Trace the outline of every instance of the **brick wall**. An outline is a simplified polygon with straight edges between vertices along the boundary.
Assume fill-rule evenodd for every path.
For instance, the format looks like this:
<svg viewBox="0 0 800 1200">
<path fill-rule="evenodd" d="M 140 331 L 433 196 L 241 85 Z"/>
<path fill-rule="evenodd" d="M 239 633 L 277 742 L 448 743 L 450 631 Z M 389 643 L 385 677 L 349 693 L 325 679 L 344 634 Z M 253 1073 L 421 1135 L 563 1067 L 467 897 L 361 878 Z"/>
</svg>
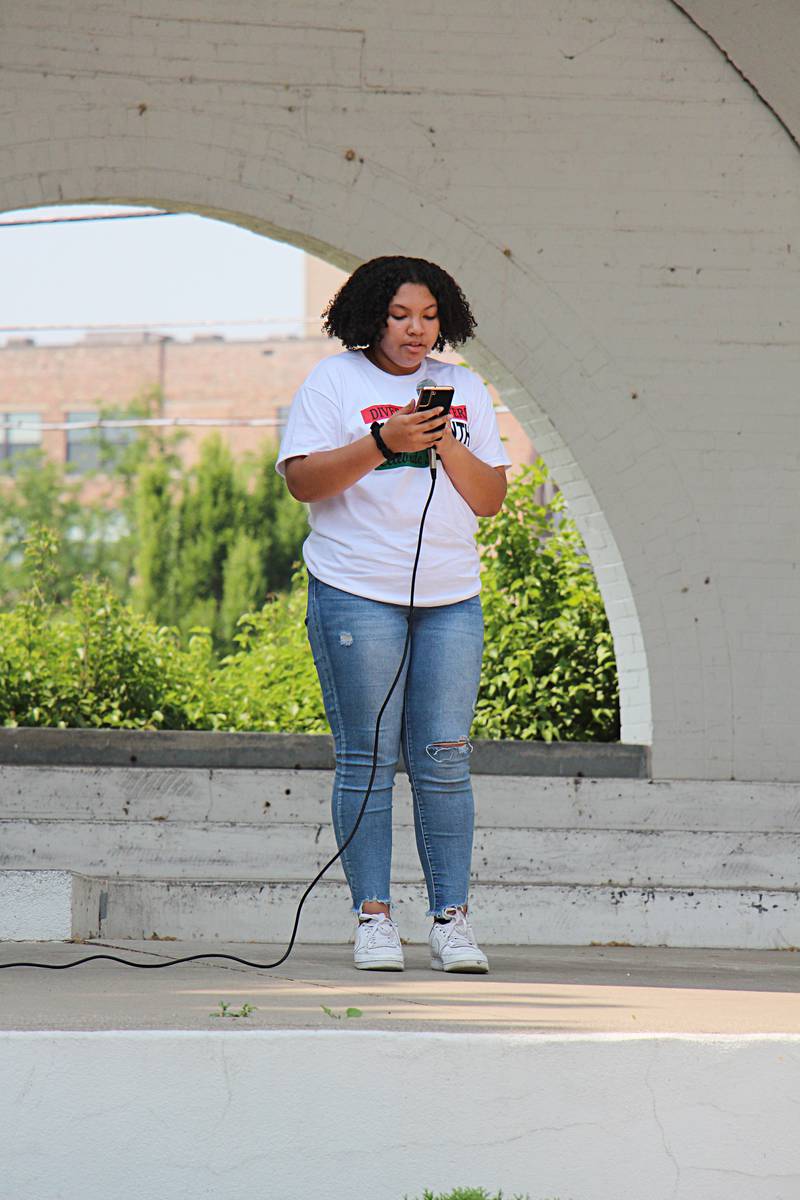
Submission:
<svg viewBox="0 0 800 1200">
<path fill-rule="evenodd" d="M 194 341 L 181 342 L 146 334 L 89 334 L 88 341 L 64 346 L 40 346 L 17 341 L 0 348 L 0 413 L 37 412 L 45 423 L 62 423 L 70 412 L 95 411 L 101 401 L 109 405 L 125 405 L 137 394 L 157 384 L 164 394 L 164 418 L 279 419 L 281 407 L 288 406 L 297 387 L 320 358 L 341 351 L 341 344 L 325 336 L 244 341 L 227 341 L 200 334 Z M 533 447 L 512 412 L 498 412 L 498 425 L 515 466 L 532 460 Z M 238 457 L 260 441 L 277 439 L 278 428 L 223 427 L 218 430 Z M 196 461 L 201 441 L 210 434 L 209 428 L 188 428 L 178 451 L 188 467 Z M 66 462 L 67 432 L 45 430 L 42 434 L 42 447 L 55 458 Z M 439 357 L 462 362 L 461 356 L 447 352 Z"/>
</svg>

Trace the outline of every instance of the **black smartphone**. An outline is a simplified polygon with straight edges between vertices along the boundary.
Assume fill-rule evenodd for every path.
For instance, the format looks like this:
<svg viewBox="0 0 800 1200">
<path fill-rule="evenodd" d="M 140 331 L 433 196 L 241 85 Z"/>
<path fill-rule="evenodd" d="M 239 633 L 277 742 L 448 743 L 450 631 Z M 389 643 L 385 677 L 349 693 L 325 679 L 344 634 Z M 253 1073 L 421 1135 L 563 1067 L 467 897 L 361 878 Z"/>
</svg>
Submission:
<svg viewBox="0 0 800 1200">
<path fill-rule="evenodd" d="M 454 386 L 444 386 L 429 385 L 420 387 L 415 413 L 428 409 L 440 407 L 443 409 L 442 416 L 446 415 L 450 410 L 454 396 Z"/>
</svg>

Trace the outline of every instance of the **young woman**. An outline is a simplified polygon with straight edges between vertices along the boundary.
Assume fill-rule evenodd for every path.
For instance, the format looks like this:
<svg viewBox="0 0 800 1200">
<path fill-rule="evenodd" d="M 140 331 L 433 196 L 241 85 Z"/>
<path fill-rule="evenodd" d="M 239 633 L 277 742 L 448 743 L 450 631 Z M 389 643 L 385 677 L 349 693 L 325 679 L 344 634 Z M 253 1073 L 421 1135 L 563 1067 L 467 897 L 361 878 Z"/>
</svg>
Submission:
<svg viewBox="0 0 800 1200">
<path fill-rule="evenodd" d="M 416 840 L 429 898 L 431 964 L 435 969 L 486 973 L 489 965 L 466 919 L 474 816 L 469 770 L 469 734 L 479 682 L 483 637 L 478 554 L 474 538 L 478 517 L 495 515 L 504 501 L 509 460 L 500 441 L 490 396 L 478 375 L 428 355 L 471 337 L 476 323 L 460 287 L 443 268 L 421 259 L 387 255 L 365 263 L 352 274 L 325 311 L 325 330 L 347 349 L 318 363 L 294 396 L 276 466 L 294 497 L 309 504 L 311 532 L 302 549 L 310 578 L 306 625 L 337 753 L 331 812 L 339 848 L 354 828 L 371 776 L 377 715 L 401 662 L 408 624 L 411 579 L 421 516 L 430 489 L 429 450 L 434 447 L 439 460 L 434 495 L 426 520 L 415 590 L 410 653 L 382 720 L 374 785 L 357 834 L 341 858 L 358 920 L 353 961 L 359 969 L 403 970 L 400 936 L 391 914 L 392 789 L 401 742 L 413 795 Z M 416 387 L 423 379 L 456 388 L 448 421 L 440 408 L 416 412 Z"/>
</svg>

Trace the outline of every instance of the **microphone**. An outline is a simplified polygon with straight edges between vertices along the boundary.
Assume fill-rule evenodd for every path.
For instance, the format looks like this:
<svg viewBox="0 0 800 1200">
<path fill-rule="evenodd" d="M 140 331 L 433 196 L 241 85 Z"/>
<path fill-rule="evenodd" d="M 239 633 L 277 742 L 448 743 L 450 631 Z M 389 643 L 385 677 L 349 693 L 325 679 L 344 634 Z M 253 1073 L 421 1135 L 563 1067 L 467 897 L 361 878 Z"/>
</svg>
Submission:
<svg viewBox="0 0 800 1200">
<path fill-rule="evenodd" d="M 418 403 L 423 391 L 427 388 L 431 388 L 436 386 L 435 380 L 429 378 L 425 378 L 418 384 L 416 389 L 417 393 Z M 428 450 L 429 458 L 429 468 L 433 474 L 437 469 L 437 462 L 435 449 L 432 445 Z"/>
</svg>

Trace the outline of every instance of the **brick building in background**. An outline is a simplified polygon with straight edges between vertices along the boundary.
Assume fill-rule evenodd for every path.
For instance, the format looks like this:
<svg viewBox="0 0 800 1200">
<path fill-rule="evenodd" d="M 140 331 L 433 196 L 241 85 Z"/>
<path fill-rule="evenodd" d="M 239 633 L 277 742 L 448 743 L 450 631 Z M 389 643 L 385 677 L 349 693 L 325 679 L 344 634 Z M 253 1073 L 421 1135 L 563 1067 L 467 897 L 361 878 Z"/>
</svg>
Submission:
<svg viewBox="0 0 800 1200">
<path fill-rule="evenodd" d="M 341 344 L 321 333 L 319 315 L 346 275 L 308 255 L 305 260 L 305 336 L 232 341 L 219 334 L 196 334 L 187 342 L 153 332 L 88 332 L 80 342 L 62 345 L 37 345 L 33 338 L 9 337 L 0 351 L 0 419 L 10 420 L 16 428 L 0 429 L 0 458 L 5 459 L 32 446 L 41 446 L 49 456 L 69 465 L 69 470 L 81 474 L 97 464 L 89 430 L 47 430 L 39 426 L 96 419 L 102 407 L 124 408 L 134 397 L 157 385 L 163 397 L 162 418 L 226 419 L 273 419 L 274 427 L 223 426 L 218 430 L 236 456 L 252 449 L 264 439 L 277 440 L 294 392 L 312 367 L 324 356 L 339 352 Z M 537 456 L 521 426 L 493 393 L 498 404 L 498 424 L 515 467 Z M 196 461 L 201 441 L 212 431 L 207 427 L 188 428 L 178 450 L 187 467 Z M 105 431 L 109 440 L 131 437 L 130 431 Z M 99 485 L 87 478 L 87 499 Z M 462 355 L 447 352 L 440 357 L 459 362 Z"/>
</svg>

